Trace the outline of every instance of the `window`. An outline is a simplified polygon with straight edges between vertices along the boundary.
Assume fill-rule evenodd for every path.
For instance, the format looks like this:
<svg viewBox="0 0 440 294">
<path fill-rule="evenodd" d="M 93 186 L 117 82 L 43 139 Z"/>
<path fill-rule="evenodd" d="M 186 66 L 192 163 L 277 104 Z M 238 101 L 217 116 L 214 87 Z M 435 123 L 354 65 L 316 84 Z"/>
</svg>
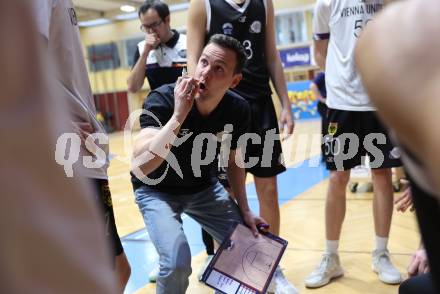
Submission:
<svg viewBox="0 0 440 294">
<path fill-rule="evenodd" d="M 300 43 L 305 42 L 311 40 L 308 36 L 308 29 L 307 25 L 310 12 L 309 10 L 303 10 L 299 11 L 284 12 L 280 13 L 275 16 L 276 34 L 276 41 L 278 46 L 283 45 L 287 45 L 295 43 Z"/>
<path fill-rule="evenodd" d="M 124 63 L 124 66 L 131 68 L 134 66 L 134 60 L 135 53 L 138 49 L 137 44 L 145 39 L 145 38 L 146 37 L 142 36 L 140 37 L 132 38 L 124 40 L 125 56 L 126 63 Z"/>
<path fill-rule="evenodd" d="M 94 72 L 113 69 L 119 68 L 121 66 L 121 62 L 119 56 L 119 52 L 117 44 L 114 42 L 110 43 L 95 45 L 88 46 L 87 49 L 89 61 L 89 65 L 90 71 Z"/>
</svg>

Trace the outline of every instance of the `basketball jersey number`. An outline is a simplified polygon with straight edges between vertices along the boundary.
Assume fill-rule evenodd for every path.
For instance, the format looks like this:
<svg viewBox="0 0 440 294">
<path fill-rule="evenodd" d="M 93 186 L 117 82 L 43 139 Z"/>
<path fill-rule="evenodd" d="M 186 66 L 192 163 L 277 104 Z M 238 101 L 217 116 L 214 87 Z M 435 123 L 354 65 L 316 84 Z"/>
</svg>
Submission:
<svg viewBox="0 0 440 294">
<path fill-rule="evenodd" d="M 361 19 L 359 19 L 355 21 L 354 28 L 354 35 L 357 39 L 360 35 L 360 34 L 362 31 L 366 26 L 371 19 L 368 19 L 364 21 Z"/>
<path fill-rule="evenodd" d="M 247 40 L 246 40 L 244 41 L 243 42 L 243 46 L 245 50 L 245 52 L 247 59 L 251 59 L 253 56 L 253 52 L 251 47 L 252 45 L 251 41 Z"/>
</svg>

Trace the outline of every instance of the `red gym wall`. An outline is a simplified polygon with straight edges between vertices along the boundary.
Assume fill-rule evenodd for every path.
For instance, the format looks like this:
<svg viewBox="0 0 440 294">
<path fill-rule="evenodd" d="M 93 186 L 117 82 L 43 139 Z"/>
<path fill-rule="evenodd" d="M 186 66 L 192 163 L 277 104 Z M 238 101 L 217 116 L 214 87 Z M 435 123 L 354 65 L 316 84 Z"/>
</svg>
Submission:
<svg viewBox="0 0 440 294">
<path fill-rule="evenodd" d="M 95 103 L 98 110 L 105 116 L 105 113 L 111 113 L 110 125 L 115 131 L 122 130 L 124 127 L 129 115 L 129 112 L 127 96 L 127 92 L 118 92 L 114 93 L 98 94 L 94 95 Z"/>
</svg>

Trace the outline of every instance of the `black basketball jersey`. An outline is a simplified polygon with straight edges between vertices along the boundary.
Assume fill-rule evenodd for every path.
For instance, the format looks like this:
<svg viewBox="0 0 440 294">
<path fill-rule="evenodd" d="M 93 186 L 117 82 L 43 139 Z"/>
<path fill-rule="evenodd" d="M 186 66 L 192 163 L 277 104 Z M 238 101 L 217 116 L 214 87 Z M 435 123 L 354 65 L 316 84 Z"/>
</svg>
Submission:
<svg viewBox="0 0 440 294">
<path fill-rule="evenodd" d="M 212 35 L 219 33 L 232 36 L 241 42 L 245 49 L 247 57 L 247 61 L 243 70 L 243 78 L 237 87 L 232 90 L 239 94 L 247 100 L 264 99 L 270 98 L 271 92 L 269 81 L 269 74 L 266 63 L 265 52 L 266 18 L 266 5 L 265 0 L 246 0 L 242 6 L 237 5 L 233 0 L 206 0 L 207 20 L 207 30 L 206 43 Z"/>
</svg>

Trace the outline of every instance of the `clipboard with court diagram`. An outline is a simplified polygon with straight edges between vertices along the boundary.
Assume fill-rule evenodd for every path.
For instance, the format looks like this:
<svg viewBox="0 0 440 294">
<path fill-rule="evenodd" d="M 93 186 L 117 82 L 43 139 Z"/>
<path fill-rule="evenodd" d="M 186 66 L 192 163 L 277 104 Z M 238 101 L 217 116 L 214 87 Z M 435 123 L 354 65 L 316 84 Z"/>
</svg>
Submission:
<svg viewBox="0 0 440 294">
<path fill-rule="evenodd" d="M 258 238 L 254 237 L 250 229 L 241 224 L 237 224 L 233 229 L 229 237 L 222 244 L 207 268 L 203 274 L 202 281 L 211 287 L 226 294 L 252 294 L 265 293 L 275 271 L 287 246 L 287 241 L 280 238 L 269 233 L 261 233 Z"/>
</svg>

